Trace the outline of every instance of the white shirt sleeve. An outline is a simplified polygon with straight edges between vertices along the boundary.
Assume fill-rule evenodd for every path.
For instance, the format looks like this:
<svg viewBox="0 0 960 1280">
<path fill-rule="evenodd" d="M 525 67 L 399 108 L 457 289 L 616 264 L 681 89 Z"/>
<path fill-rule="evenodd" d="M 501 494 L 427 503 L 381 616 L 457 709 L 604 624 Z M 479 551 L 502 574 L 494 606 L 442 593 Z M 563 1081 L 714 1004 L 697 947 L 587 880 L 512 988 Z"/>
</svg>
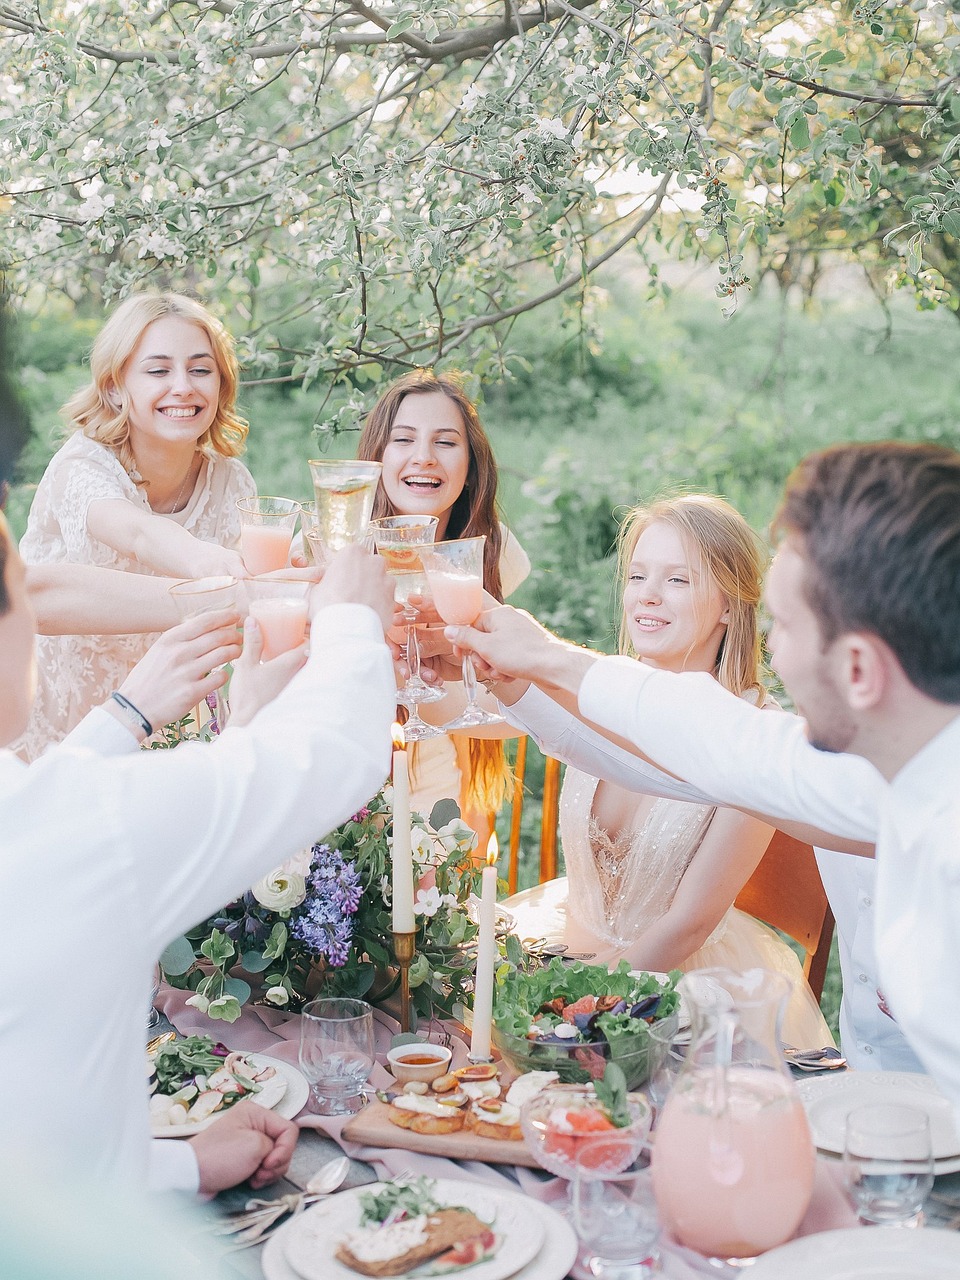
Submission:
<svg viewBox="0 0 960 1280">
<path fill-rule="evenodd" d="M 723 688 L 708 673 L 666 673 L 628 658 L 612 657 L 599 659 L 589 670 L 579 690 L 578 709 L 587 719 L 632 742 L 664 768 L 684 778 L 723 804 L 755 810 L 769 816 L 809 823 L 845 838 L 875 842 L 878 831 L 878 807 L 885 782 L 872 765 L 859 756 L 824 753 L 809 745 L 803 721 L 790 713 L 754 707 Z"/>
<path fill-rule="evenodd" d="M 167 1192 L 176 1191 L 196 1194 L 199 1190 L 200 1180 L 198 1161 L 190 1143 L 171 1139 L 152 1139 L 149 1148 L 148 1185 L 151 1192 Z"/>
<path fill-rule="evenodd" d="M 140 745 L 134 734 L 117 719 L 101 707 L 94 707 L 62 741 L 49 750 L 72 749 L 91 749 L 104 756 L 127 754 L 138 751 Z"/>
<path fill-rule="evenodd" d="M 685 782 L 675 779 L 614 743 L 581 721 L 535 686 L 531 685 L 517 701 L 508 706 L 500 704 L 500 710 L 511 723 L 532 737 L 545 755 L 553 756 L 585 773 L 620 786 L 629 791 L 699 803 L 714 803 L 713 798 Z"/>
</svg>

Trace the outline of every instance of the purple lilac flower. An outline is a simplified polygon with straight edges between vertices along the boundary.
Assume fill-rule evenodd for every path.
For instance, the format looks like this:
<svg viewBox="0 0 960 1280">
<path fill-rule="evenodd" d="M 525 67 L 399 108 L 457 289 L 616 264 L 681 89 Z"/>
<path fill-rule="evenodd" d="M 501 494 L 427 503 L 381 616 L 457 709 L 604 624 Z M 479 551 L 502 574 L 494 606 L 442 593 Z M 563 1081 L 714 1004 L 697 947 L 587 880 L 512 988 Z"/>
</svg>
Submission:
<svg viewBox="0 0 960 1280">
<path fill-rule="evenodd" d="M 290 933 L 316 956 L 324 957 L 332 967 L 341 967 L 347 962 L 353 933 L 352 917 L 358 908 L 362 893 L 359 874 L 354 864 L 344 859 L 339 851 L 319 843 L 314 846 L 311 872 L 307 880 L 307 897 L 295 911 L 290 922 Z"/>
</svg>

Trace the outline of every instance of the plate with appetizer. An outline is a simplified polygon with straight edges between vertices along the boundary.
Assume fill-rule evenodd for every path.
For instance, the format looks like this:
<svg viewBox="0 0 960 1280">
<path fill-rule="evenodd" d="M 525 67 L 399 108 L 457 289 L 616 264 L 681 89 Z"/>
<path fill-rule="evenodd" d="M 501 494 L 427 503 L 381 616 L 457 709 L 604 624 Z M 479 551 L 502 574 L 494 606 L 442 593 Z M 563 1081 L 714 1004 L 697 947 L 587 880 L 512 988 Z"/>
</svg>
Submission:
<svg viewBox="0 0 960 1280">
<path fill-rule="evenodd" d="M 528 1098 L 558 1078 L 555 1072 L 532 1072 L 507 1082 L 497 1064 L 479 1063 L 441 1074 L 429 1082 L 413 1080 L 377 1094 L 376 1099 L 348 1122 L 342 1132 L 352 1141 L 373 1146 L 399 1148 L 427 1154 L 494 1163 L 507 1163 L 536 1167 L 538 1163 L 525 1144 L 520 1125 L 520 1109 Z"/>
<path fill-rule="evenodd" d="M 152 1136 L 168 1138 L 190 1137 L 214 1123 L 240 1100 L 250 1100 L 287 1118 L 294 1118 L 309 1098 L 309 1085 L 301 1073 L 289 1064 L 262 1054 L 232 1051 L 208 1036 L 190 1036 L 161 1045 L 151 1059 L 153 1083 L 149 1106 Z"/>
<path fill-rule="evenodd" d="M 356 1280 L 357 1276 L 388 1277 L 421 1277 L 454 1275 L 469 1268 L 470 1280 L 505 1280 L 526 1268 L 547 1248 L 547 1214 L 557 1217 L 552 1211 L 531 1212 L 532 1202 L 519 1193 L 455 1180 L 419 1178 L 410 1180 L 372 1184 L 338 1193 L 290 1220 L 275 1235 L 263 1260 L 267 1280 Z M 570 1265 L 575 1254 L 575 1242 L 566 1241 Z"/>
</svg>

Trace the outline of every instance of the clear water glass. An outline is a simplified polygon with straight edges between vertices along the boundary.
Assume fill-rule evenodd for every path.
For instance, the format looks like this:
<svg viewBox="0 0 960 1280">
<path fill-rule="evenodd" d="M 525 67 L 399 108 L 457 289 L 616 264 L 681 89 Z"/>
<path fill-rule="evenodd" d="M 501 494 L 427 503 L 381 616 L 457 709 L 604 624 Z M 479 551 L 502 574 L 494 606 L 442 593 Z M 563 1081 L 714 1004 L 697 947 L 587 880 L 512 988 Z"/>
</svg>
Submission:
<svg viewBox="0 0 960 1280">
<path fill-rule="evenodd" d="M 923 1203 L 933 1186 L 934 1166 L 928 1114 L 920 1108 L 897 1104 L 871 1104 L 852 1109 L 846 1119 L 843 1160 L 845 1182 L 850 1200 L 862 1224 L 913 1228 L 923 1224 Z"/>
<path fill-rule="evenodd" d="M 324 997 L 305 1004 L 301 1015 L 299 1063 L 302 1072 L 310 1084 L 314 1110 L 319 1114 L 328 1116 L 352 1114 L 361 1109 L 366 1101 L 364 1089 L 374 1063 L 373 1010 L 367 1002 L 343 997 Z"/>
<path fill-rule="evenodd" d="M 648 1153 L 644 1151 L 636 1158 L 630 1139 L 607 1134 L 584 1143 L 578 1152 L 572 1190 L 574 1224 L 582 1249 L 582 1258 L 592 1274 L 600 1280 L 645 1280 L 658 1274 L 660 1267 L 659 1241 L 660 1226 L 650 1178 Z M 611 1152 L 619 1142 L 624 1148 L 624 1167 L 616 1172 L 621 1161 L 611 1158 Z"/>
</svg>

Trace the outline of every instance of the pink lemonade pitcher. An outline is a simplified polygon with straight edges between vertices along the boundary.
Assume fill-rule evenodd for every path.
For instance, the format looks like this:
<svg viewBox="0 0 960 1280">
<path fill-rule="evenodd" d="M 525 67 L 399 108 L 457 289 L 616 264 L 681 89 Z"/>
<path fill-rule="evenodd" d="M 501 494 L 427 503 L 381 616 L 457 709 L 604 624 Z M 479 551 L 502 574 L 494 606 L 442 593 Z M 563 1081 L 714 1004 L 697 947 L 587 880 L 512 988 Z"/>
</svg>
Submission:
<svg viewBox="0 0 960 1280">
<path fill-rule="evenodd" d="M 790 987 L 785 977 L 758 968 L 739 974 L 721 969 L 704 969 L 687 974 L 677 985 L 692 1013 L 692 1042 L 686 1061 L 667 1100 L 655 1134 L 652 1165 L 653 1184 L 662 1226 L 681 1243 L 717 1260 L 740 1264 L 792 1238 L 809 1204 L 813 1187 L 815 1152 L 804 1108 L 779 1048 L 779 1030 Z"/>
</svg>

